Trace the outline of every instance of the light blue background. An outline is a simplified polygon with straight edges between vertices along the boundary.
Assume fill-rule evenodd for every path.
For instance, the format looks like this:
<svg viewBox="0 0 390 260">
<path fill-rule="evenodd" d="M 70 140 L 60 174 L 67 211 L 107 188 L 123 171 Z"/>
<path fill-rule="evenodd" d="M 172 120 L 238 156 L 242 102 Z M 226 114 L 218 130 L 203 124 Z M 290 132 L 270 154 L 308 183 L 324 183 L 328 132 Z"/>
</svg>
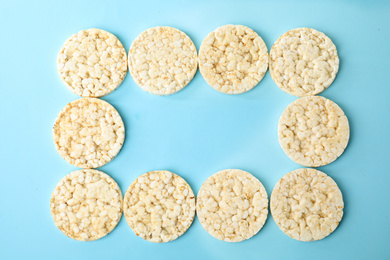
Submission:
<svg viewBox="0 0 390 260">
<path fill-rule="evenodd" d="M 390 84 L 390 1 L 194 1 L 71 1 L 12 1 L 0 0 L 0 86 L 1 90 L 0 127 L 0 259 L 79 259 L 83 258 L 170 259 L 390 259 L 390 194 L 389 190 L 390 122 Z M 226 243 L 213 238 L 201 226 L 197 218 L 188 232 L 175 241 L 165 244 L 154 244 L 136 237 L 123 218 L 115 230 L 105 238 L 92 242 L 79 242 L 68 238 L 56 228 L 50 214 L 49 203 L 52 190 L 60 179 L 77 168 L 69 164 L 57 154 L 52 139 L 52 126 L 59 111 L 69 102 L 78 98 L 63 85 L 57 73 L 56 56 L 66 39 L 80 30 L 95 27 L 107 30 L 116 35 L 127 49 L 139 33 L 152 26 L 165 25 L 177 27 L 189 35 L 198 49 L 204 37 L 219 26 L 232 23 L 249 26 L 262 36 L 269 50 L 277 38 L 289 29 L 305 26 L 315 28 L 327 34 L 337 46 L 340 59 L 340 69 L 335 81 L 322 95 L 336 102 L 345 112 L 349 119 L 351 130 L 350 142 L 344 154 L 332 164 L 319 168 L 333 178 L 339 185 L 344 197 L 345 209 L 344 217 L 336 231 L 324 240 L 310 243 L 299 242 L 289 238 L 280 231 L 270 215 L 263 229 L 252 239 L 239 243 Z M 246 94 L 230 96 L 219 93 L 207 85 L 198 71 L 192 82 L 182 91 L 174 95 L 163 97 L 154 96 L 138 88 L 129 74 L 121 86 L 113 93 L 103 98 L 117 108 L 126 125 L 126 141 L 117 158 L 100 169 L 113 177 L 124 192 L 136 177 L 150 170 L 167 169 L 179 174 L 187 180 L 196 194 L 205 179 L 215 172 L 227 168 L 239 168 L 250 172 L 262 181 L 269 195 L 277 181 L 285 174 L 300 167 L 289 159 L 279 146 L 277 136 L 277 122 L 284 108 L 296 98 L 281 91 L 273 82 L 268 72 L 259 85 Z"/>
</svg>

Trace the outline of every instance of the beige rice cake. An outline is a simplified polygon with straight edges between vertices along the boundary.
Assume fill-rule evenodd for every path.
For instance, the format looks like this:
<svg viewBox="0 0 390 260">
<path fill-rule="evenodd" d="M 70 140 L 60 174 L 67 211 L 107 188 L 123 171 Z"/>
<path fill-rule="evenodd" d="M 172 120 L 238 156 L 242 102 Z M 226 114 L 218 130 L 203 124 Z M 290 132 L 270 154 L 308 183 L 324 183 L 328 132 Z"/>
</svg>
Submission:
<svg viewBox="0 0 390 260">
<path fill-rule="evenodd" d="M 334 231 L 342 219 L 344 204 L 341 192 L 334 180 L 322 172 L 315 169 L 302 168 L 291 172 L 282 177 L 275 186 L 271 196 L 270 208 L 272 216 L 277 225 L 285 234 L 294 239 L 301 241 L 313 241 L 323 239 Z"/>
<path fill-rule="evenodd" d="M 311 167 L 317 167 L 329 164 L 338 158 L 343 152 L 348 144 L 350 131 L 349 128 L 348 120 L 341 108 L 337 104 L 330 100 L 319 96 L 310 96 L 300 98 L 291 103 L 283 112 L 279 121 L 278 132 L 279 142 L 287 156 L 295 162 L 304 166 Z"/>
<path fill-rule="evenodd" d="M 199 66 L 201 74 L 208 84 L 218 91 L 227 94 L 240 94 L 248 91 L 255 87 L 263 78 L 268 68 L 268 50 L 262 38 L 255 32 L 251 29 L 242 25 L 225 25 L 218 28 L 206 36 L 201 45 L 199 52 Z"/>
<path fill-rule="evenodd" d="M 184 88 L 193 78 L 197 69 L 197 52 L 194 44 L 190 38 L 183 32 L 173 27 L 161 26 L 157 26 L 149 29 L 143 32 L 135 39 L 130 48 L 128 58 L 129 70 L 132 77 L 139 87 L 155 95 L 169 95 L 177 92 Z"/>
<path fill-rule="evenodd" d="M 57 116 L 53 129 L 53 137 L 57 151 L 63 158 L 71 164 L 83 168 L 98 168 L 110 162 L 119 152 L 123 144 L 125 136 L 125 130 L 123 122 L 118 112 L 108 103 L 102 100 L 94 98 L 81 98 L 67 104 Z"/>
<path fill-rule="evenodd" d="M 127 57 L 125 49 L 119 40 L 112 34 L 102 29 L 93 29 L 83 30 L 71 36 L 65 43 L 58 54 L 57 61 L 57 69 L 62 80 L 69 89 L 76 94 L 83 97 L 99 97 L 104 96 L 112 92 L 121 84 L 125 77 L 127 72 Z"/>
<path fill-rule="evenodd" d="M 109 176 L 101 171 L 90 169 L 83 169 L 72 172 L 64 177 L 57 185 L 52 194 L 50 206 L 52 215 L 56 226 L 66 235 L 73 239 L 81 241 L 90 241 L 99 239 L 110 233 L 116 226 L 120 220 L 122 215 L 122 194 L 120 189 L 116 182 Z"/>
<path fill-rule="evenodd" d="M 191 188 L 185 180 L 179 176 L 169 171 L 160 170 L 148 172 L 138 177 L 130 186 L 125 194 L 124 205 L 124 212 L 127 222 L 136 235 L 148 241 L 159 243 L 172 241 L 183 235 L 192 224 L 195 214 L 195 197 Z"/>
<path fill-rule="evenodd" d="M 268 197 L 265 189 L 259 180 L 249 173 L 238 169 L 227 169 L 218 172 L 209 177 L 202 185 L 197 197 L 197 214 L 201 224 L 208 233 L 217 239 L 229 242 L 238 242 L 250 238 L 259 232 L 266 220 L 268 213 Z"/>
<path fill-rule="evenodd" d="M 270 51 L 270 73 L 272 78 L 279 88 L 289 94 L 301 97 L 315 95 L 320 93 L 330 86 L 335 78 L 339 68 L 339 59 L 337 54 L 337 50 L 331 39 L 323 33 L 311 28 L 297 28 L 289 31 L 282 35 L 274 44 Z"/>
</svg>

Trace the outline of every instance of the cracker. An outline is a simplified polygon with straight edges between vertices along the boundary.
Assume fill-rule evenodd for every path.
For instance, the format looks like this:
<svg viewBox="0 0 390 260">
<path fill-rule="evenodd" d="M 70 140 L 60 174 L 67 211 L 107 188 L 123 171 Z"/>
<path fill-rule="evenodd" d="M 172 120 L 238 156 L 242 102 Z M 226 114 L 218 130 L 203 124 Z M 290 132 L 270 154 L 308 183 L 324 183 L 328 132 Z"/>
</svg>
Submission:
<svg viewBox="0 0 390 260">
<path fill-rule="evenodd" d="M 185 180 L 179 176 L 171 172 L 162 170 L 148 172 L 137 178 L 130 186 L 125 194 L 124 205 L 124 212 L 127 222 L 136 235 L 146 240 L 159 243 L 172 241 L 184 234 L 191 225 L 195 215 L 195 197 L 191 188 Z"/>
<path fill-rule="evenodd" d="M 218 28 L 206 36 L 201 45 L 199 52 L 199 66 L 201 74 L 208 84 L 220 92 L 228 94 L 240 94 L 248 91 L 255 87 L 263 78 L 268 68 L 268 57 L 267 48 L 261 37 L 251 29 L 242 25 L 226 25 Z"/>
<path fill-rule="evenodd" d="M 76 94 L 83 97 L 99 97 L 104 96 L 112 92 L 121 84 L 125 77 L 127 72 L 127 57 L 125 49 L 119 40 L 112 34 L 106 31 L 99 29 L 83 30 L 71 36 L 65 43 L 58 54 L 57 61 L 57 69 L 62 80 L 69 89 Z"/>
<path fill-rule="evenodd" d="M 149 29 L 143 32 L 135 39 L 130 48 L 129 53 L 129 71 L 135 82 L 144 90 L 156 95 L 169 95 L 177 92 L 184 88 L 193 78 L 197 69 L 197 52 L 194 44 L 190 38 L 183 32 L 175 28 L 164 26 L 157 26 Z"/>
<path fill-rule="evenodd" d="M 53 129 L 53 137 L 57 151 L 63 158 L 71 164 L 83 168 L 97 168 L 106 164 L 116 157 L 120 150 L 123 144 L 125 135 L 125 130 L 123 122 L 118 112 L 108 103 L 102 100 L 94 98 L 81 98 L 66 105 L 57 116 Z"/>
<path fill-rule="evenodd" d="M 341 108 L 331 100 L 318 96 L 308 96 L 296 100 L 285 109 L 280 117 L 278 129 L 279 142 L 287 156 L 295 162 L 304 166 L 311 167 L 319 167 L 330 163 L 337 159 L 343 152 L 348 144 L 349 136 L 349 127 L 348 120 Z"/>
<path fill-rule="evenodd" d="M 320 93 L 330 86 L 334 80 L 338 71 L 339 65 L 339 60 L 336 47 L 330 39 L 325 34 L 314 29 L 306 28 L 298 28 L 289 31 L 282 35 L 274 44 L 270 51 L 270 73 L 272 78 L 279 88 L 289 94 L 301 97 L 315 95 Z"/>
<path fill-rule="evenodd" d="M 120 189 L 116 182 L 109 176 L 101 171 L 89 169 L 85 169 L 72 172 L 64 177 L 57 185 L 52 194 L 50 205 L 51 211 L 55 224 L 64 234 L 73 239 L 81 241 L 89 241 L 96 240 L 105 236 L 113 230 L 121 219 L 122 213 L 122 194 Z"/>
<path fill-rule="evenodd" d="M 202 185 L 197 197 L 197 214 L 203 228 L 214 237 L 221 240 L 229 242 L 238 242 L 250 238 L 260 231 L 266 220 L 268 212 L 268 200 L 266 191 L 259 180 L 249 173 L 241 170 L 233 169 L 228 169 L 217 172 L 207 179 Z"/>
<path fill-rule="evenodd" d="M 323 239 L 334 231 L 342 219 L 344 204 L 341 192 L 334 180 L 322 172 L 314 169 L 307 169 L 303 168 L 291 172 L 282 177 L 275 186 L 271 196 L 270 208 L 272 216 L 278 226 L 285 234 L 294 239 L 301 241 L 313 241 Z"/>
</svg>

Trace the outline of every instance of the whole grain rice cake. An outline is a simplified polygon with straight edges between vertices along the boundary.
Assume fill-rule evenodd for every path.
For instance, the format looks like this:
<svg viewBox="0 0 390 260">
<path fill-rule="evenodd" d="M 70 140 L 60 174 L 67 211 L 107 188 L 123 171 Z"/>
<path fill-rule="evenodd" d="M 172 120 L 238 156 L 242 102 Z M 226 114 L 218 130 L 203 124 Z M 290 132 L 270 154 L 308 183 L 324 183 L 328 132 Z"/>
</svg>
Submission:
<svg viewBox="0 0 390 260">
<path fill-rule="evenodd" d="M 317 167 L 329 164 L 338 158 L 344 151 L 348 143 L 349 137 L 349 127 L 348 120 L 341 108 L 337 104 L 330 100 L 320 96 L 309 96 L 300 98 L 291 103 L 283 112 L 279 121 L 278 132 L 279 142 L 287 156 L 295 162 L 308 167 Z"/>
<path fill-rule="evenodd" d="M 161 170 L 148 172 L 138 177 L 130 186 L 125 194 L 124 205 L 124 212 L 127 222 L 136 235 L 146 240 L 157 243 L 173 241 L 185 233 L 192 223 L 195 215 L 195 197 L 191 188 L 185 180 L 179 176 L 169 171 Z"/>
<path fill-rule="evenodd" d="M 197 52 L 194 44 L 190 38 L 183 32 L 173 27 L 161 26 L 157 26 L 149 29 L 143 32 L 135 39 L 130 48 L 128 61 L 130 74 L 139 87 L 155 95 L 169 95 L 177 92 L 184 88 L 193 78 L 197 69 Z"/>
<path fill-rule="evenodd" d="M 59 154 L 67 161 L 71 164 L 83 168 L 98 168 L 110 162 L 119 152 L 123 144 L 125 136 L 125 130 L 123 122 L 118 112 L 108 102 L 94 98 L 82 98 L 71 102 L 65 106 L 57 116 L 53 129 L 53 137 L 56 148 Z"/>
<path fill-rule="evenodd" d="M 242 25 L 225 25 L 218 28 L 206 36 L 201 45 L 199 52 L 199 66 L 201 74 L 208 84 L 220 92 L 228 94 L 240 94 L 248 91 L 255 87 L 263 78 L 268 68 L 268 54 L 266 45 L 259 35 L 251 29 Z"/>
<path fill-rule="evenodd" d="M 197 197 L 197 214 L 200 222 L 203 227 L 209 234 L 218 239 L 229 242 L 238 242 L 250 238 L 259 232 L 266 220 L 268 213 L 268 200 L 266 191 L 259 180 L 249 173 L 241 170 L 233 169 L 226 169 L 218 172 L 209 177 L 202 185 Z"/>
<path fill-rule="evenodd" d="M 335 78 L 339 68 L 339 60 L 336 47 L 330 39 L 323 33 L 311 28 L 297 28 L 289 31 L 282 35 L 274 44 L 270 51 L 270 73 L 272 78 L 279 88 L 289 94 L 301 97 L 319 94 L 331 85 Z"/>
<path fill-rule="evenodd" d="M 73 35 L 65 42 L 58 55 L 57 60 L 57 68 L 61 79 L 70 90 L 76 94 L 83 97 L 99 97 L 104 96 L 112 92 L 121 84 L 125 77 L 127 72 L 127 57 L 125 49 L 119 40 L 112 34 L 104 30 L 92 28 L 94 29 L 83 30 Z"/>
<path fill-rule="evenodd" d="M 278 181 L 273 190 L 271 197 L 270 207 L 272 216 L 277 225 L 285 234 L 294 239 L 301 241 L 313 241 L 323 239 L 334 231 L 342 219 L 344 204 L 341 192 L 334 180 L 322 172 L 314 169 L 303 168 L 288 173 Z"/>
<path fill-rule="evenodd" d="M 122 194 L 120 189 L 116 182 L 109 176 L 101 171 L 90 169 L 82 169 L 70 173 L 60 180 L 52 194 L 50 205 L 51 213 L 53 217 L 55 224 L 64 234 L 73 239 L 81 241 L 89 241 L 96 240 L 105 236 L 113 230 L 121 219 L 122 213 Z"/>
</svg>

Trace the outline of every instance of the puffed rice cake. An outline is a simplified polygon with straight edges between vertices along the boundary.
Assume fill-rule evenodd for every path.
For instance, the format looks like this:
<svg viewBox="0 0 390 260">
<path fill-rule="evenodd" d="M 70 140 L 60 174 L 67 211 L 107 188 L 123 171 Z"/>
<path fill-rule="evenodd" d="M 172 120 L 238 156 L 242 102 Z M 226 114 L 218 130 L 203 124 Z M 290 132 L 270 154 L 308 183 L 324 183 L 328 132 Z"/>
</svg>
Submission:
<svg viewBox="0 0 390 260">
<path fill-rule="evenodd" d="M 331 39 L 323 33 L 311 28 L 297 28 L 289 31 L 282 35 L 274 44 L 270 51 L 270 73 L 272 78 L 279 88 L 289 94 L 301 97 L 315 95 L 320 93 L 329 87 L 335 78 L 339 68 L 339 59 L 337 54 L 337 50 Z"/>
<path fill-rule="evenodd" d="M 248 91 L 255 87 L 263 78 L 268 68 L 268 50 L 263 40 L 258 34 L 248 27 L 241 25 L 225 25 L 218 28 L 206 36 L 201 45 L 199 52 L 199 68 L 202 75 L 208 84 L 218 91 L 227 94 L 240 94 Z"/>
<path fill-rule="evenodd" d="M 95 98 L 82 98 L 71 102 L 65 106 L 57 116 L 53 129 L 53 137 L 56 148 L 58 152 L 67 162 L 78 167 L 85 168 L 97 168 L 106 164 L 116 157 L 122 147 L 125 136 L 125 130 L 123 122 L 118 112 L 108 102 Z"/>
<path fill-rule="evenodd" d="M 203 227 L 209 234 L 218 239 L 229 242 L 239 242 L 250 238 L 259 232 L 266 220 L 268 213 L 268 197 L 265 189 L 259 180 L 249 173 L 238 169 L 227 169 L 218 172 L 209 177 L 202 185 L 197 197 L 197 214 L 200 222 Z"/>
<path fill-rule="evenodd" d="M 181 90 L 191 81 L 195 74 L 197 69 L 197 52 L 194 44 L 190 38 L 183 32 L 175 28 L 166 26 L 157 26 L 149 29 L 143 32 L 135 39 L 130 48 L 128 58 L 129 70 L 132 77 L 139 87 L 146 91 L 155 95 L 168 95 L 173 94 Z"/>
<path fill-rule="evenodd" d="M 341 108 L 337 104 L 330 100 L 320 96 L 309 96 L 300 98 L 291 103 L 283 112 L 279 120 L 278 131 L 279 143 L 286 154 L 290 159 L 299 164 L 308 167 L 317 167 L 329 164 L 338 158 L 344 151 L 348 143 L 350 133 L 348 120 Z"/>
<path fill-rule="evenodd" d="M 136 235 L 148 241 L 159 243 L 172 241 L 183 235 L 192 224 L 195 214 L 195 197 L 191 188 L 185 180 L 179 176 L 169 171 L 160 170 L 148 172 L 138 177 L 130 186 L 125 194 L 124 205 L 124 213 L 128 224 Z"/>
<path fill-rule="evenodd" d="M 80 31 L 69 38 L 62 47 L 57 58 L 57 68 L 61 79 L 70 90 L 76 94 L 83 97 L 99 97 L 104 96 L 112 92 L 121 84 L 125 77 L 127 72 L 127 57 L 125 49 L 119 40 L 112 34 L 103 30 L 94 28 Z"/>
<path fill-rule="evenodd" d="M 50 205 L 51 211 L 55 224 L 64 234 L 73 239 L 81 241 L 90 241 L 99 239 L 110 233 L 120 221 L 122 214 L 122 194 L 120 189 L 116 182 L 109 176 L 101 171 L 90 169 L 83 169 L 72 172 L 64 177 L 57 185 L 52 194 Z"/>
<path fill-rule="evenodd" d="M 334 231 L 342 219 L 344 204 L 341 192 L 334 180 L 322 172 L 315 169 L 303 168 L 290 172 L 282 177 L 275 186 L 271 195 L 270 207 L 272 216 L 277 225 L 285 234 L 294 239 L 301 241 L 313 241 L 323 239 Z"/>
</svg>

